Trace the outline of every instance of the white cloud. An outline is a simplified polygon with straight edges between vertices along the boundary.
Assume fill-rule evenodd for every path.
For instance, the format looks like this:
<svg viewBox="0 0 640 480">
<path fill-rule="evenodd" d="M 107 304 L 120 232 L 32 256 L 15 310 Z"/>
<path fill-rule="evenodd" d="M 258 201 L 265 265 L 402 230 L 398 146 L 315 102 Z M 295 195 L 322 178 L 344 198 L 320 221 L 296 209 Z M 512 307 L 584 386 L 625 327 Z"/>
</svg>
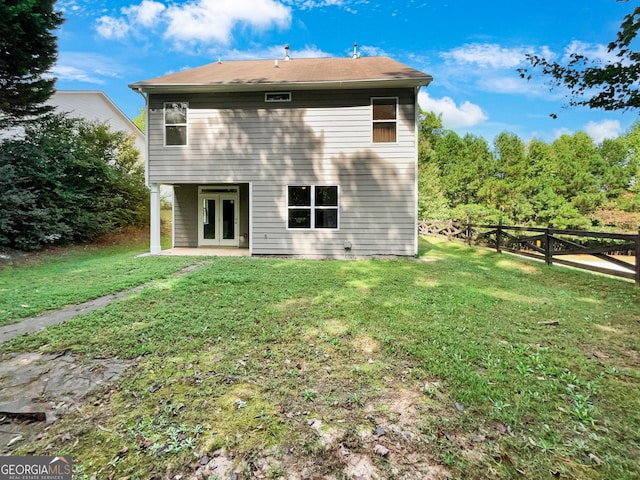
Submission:
<svg viewBox="0 0 640 480">
<path fill-rule="evenodd" d="M 99 35 L 107 39 L 120 39 L 124 38 L 128 35 L 130 28 L 129 24 L 123 19 L 106 16 L 102 16 L 97 21 L 96 31 Z"/>
<path fill-rule="evenodd" d="M 143 0 L 141 4 L 123 8 L 122 12 L 129 18 L 131 23 L 140 25 L 144 27 L 151 27 L 157 23 L 160 15 L 166 8 L 164 4 L 150 0 Z"/>
<path fill-rule="evenodd" d="M 306 10 L 325 7 L 330 6 L 339 6 L 339 7 L 344 5 L 344 0 L 297 0 L 293 1 L 289 0 L 285 2 L 290 5 L 295 6 L 302 10 Z"/>
<path fill-rule="evenodd" d="M 478 125 L 486 121 L 488 117 L 479 106 L 467 101 L 457 106 L 454 100 L 446 96 L 439 99 L 431 98 L 428 93 L 420 91 L 418 99 L 421 108 L 426 111 L 431 111 L 442 115 L 443 127 L 448 128 L 470 127 Z"/>
<path fill-rule="evenodd" d="M 361 53 L 366 56 L 389 56 L 383 49 L 378 47 L 365 45 L 361 45 L 363 46 L 358 46 L 357 50 Z M 352 54 L 353 50 L 351 50 Z"/>
<path fill-rule="evenodd" d="M 172 4 L 168 7 L 161 3 L 150 0 L 144 0 L 139 4 L 121 8 L 122 17 L 103 16 L 98 19 L 96 29 L 100 36 L 110 39 L 121 39 L 132 33 L 142 34 L 151 27 L 156 26 L 163 29 L 165 38 L 177 41 L 177 46 L 196 43 L 207 43 L 228 44 L 231 40 L 233 30 L 238 24 L 264 30 L 272 26 L 285 27 L 289 25 L 291 20 L 290 7 L 284 5 L 275 0 L 254 0 L 250 1 L 234 0 L 192 0 L 188 2 Z"/>
<path fill-rule="evenodd" d="M 220 52 L 210 52 L 211 56 L 216 58 L 219 57 L 225 62 L 225 59 L 242 60 L 249 60 L 273 58 L 284 58 L 285 53 L 284 49 L 284 45 L 275 45 L 263 49 L 241 50 L 232 49 L 224 52 L 220 56 Z M 314 58 L 329 57 L 332 55 L 323 51 L 315 46 L 305 46 L 301 49 L 291 48 L 290 55 L 291 59 L 302 58 Z"/>
<path fill-rule="evenodd" d="M 462 65 L 466 65 L 473 64 L 485 68 L 489 67 L 494 68 L 514 68 L 522 64 L 525 60 L 525 54 L 530 52 L 530 49 L 520 48 L 506 48 L 496 44 L 484 43 L 474 43 L 461 46 L 440 54 L 440 56 L 449 62 Z"/>
<path fill-rule="evenodd" d="M 552 92 L 543 79 L 532 79 L 528 81 L 523 79 L 516 75 L 511 76 L 503 75 L 488 75 L 477 79 L 477 85 L 479 89 L 487 92 L 494 93 L 516 95 L 522 95 L 532 97 L 543 98 L 547 100 L 558 100 L 563 98 L 565 94 L 565 89 L 557 87 Z"/>
<path fill-rule="evenodd" d="M 538 90 L 536 89 L 532 89 L 531 84 L 518 77 L 512 76 L 513 77 L 503 76 L 495 76 L 488 78 L 479 80 L 479 84 L 486 90 L 497 93 L 518 94 L 529 94 Z"/>
<path fill-rule="evenodd" d="M 573 41 L 565 48 L 564 55 L 560 63 L 566 63 L 570 61 L 570 55 L 575 54 L 585 56 L 587 59 L 607 64 L 619 61 L 619 59 L 614 53 L 610 53 L 607 46 L 602 44 L 592 44 L 579 41 Z"/>
<path fill-rule="evenodd" d="M 173 5 L 167 10 L 166 15 L 169 23 L 164 36 L 185 42 L 208 42 L 212 41 L 225 44 L 231 40 L 231 31 L 236 24 L 242 23 L 259 28 L 266 28 L 273 24 L 282 27 L 289 25 L 291 17 L 289 8 L 282 5 L 272 0 L 255 0 L 250 2 L 233 0 L 201 0 L 184 5 Z"/>
<path fill-rule="evenodd" d="M 357 10 L 351 7 L 351 4 L 366 3 L 366 0 L 351 1 L 347 0 L 283 0 L 284 3 L 300 10 L 309 10 L 330 7 L 336 7 L 341 8 L 350 13 L 356 14 Z"/>
<path fill-rule="evenodd" d="M 69 65 L 60 65 L 56 65 L 51 69 L 54 76 L 62 80 L 71 81 L 75 81 L 94 84 L 105 84 L 104 80 L 92 75 L 88 72 L 77 67 Z"/>
<path fill-rule="evenodd" d="M 554 139 L 558 139 L 560 137 L 564 135 L 567 135 L 571 136 L 575 133 L 573 131 L 565 127 L 560 127 L 562 128 L 554 129 L 553 131 L 554 135 Z"/>
<path fill-rule="evenodd" d="M 610 139 L 616 138 L 621 135 L 622 129 L 619 120 L 604 120 L 599 122 L 591 121 L 586 124 L 584 128 L 585 132 L 593 139 L 595 143 L 600 143 L 605 139 L 609 138 Z"/>
<path fill-rule="evenodd" d="M 74 81 L 93 84 L 105 84 L 107 78 L 121 78 L 122 72 L 125 67 L 119 64 L 112 59 L 99 55 L 87 53 L 71 52 L 66 52 L 61 52 L 58 60 L 51 70 L 53 74 L 61 80 L 70 81 Z"/>
</svg>

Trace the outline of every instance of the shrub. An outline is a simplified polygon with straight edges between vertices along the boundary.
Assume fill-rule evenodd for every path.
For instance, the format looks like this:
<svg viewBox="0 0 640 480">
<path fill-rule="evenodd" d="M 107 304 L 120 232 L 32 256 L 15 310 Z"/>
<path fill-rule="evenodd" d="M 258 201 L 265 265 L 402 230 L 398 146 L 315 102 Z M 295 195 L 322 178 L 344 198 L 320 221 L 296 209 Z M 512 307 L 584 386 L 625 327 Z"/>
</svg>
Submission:
<svg viewBox="0 0 640 480">
<path fill-rule="evenodd" d="M 102 235 L 131 225 L 140 226 L 148 222 L 148 196 L 144 181 L 144 169 L 132 139 L 124 132 L 112 132 L 106 124 L 71 118 L 61 115 L 51 115 L 33 122 L 25 128 L 24 137 L 5 141 L 0 144 L 0 204 L 0 246 L 26 250 L 37 250 L 49 244 L 77 243 L 93 240 Z"/>
</svg>

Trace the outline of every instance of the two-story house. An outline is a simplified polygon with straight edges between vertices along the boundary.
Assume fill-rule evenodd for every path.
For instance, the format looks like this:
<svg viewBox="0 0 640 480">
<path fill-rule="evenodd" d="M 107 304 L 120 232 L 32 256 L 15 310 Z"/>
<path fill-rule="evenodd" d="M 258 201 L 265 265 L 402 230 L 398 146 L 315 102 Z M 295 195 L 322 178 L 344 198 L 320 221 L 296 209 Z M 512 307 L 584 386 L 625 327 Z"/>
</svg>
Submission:
<svg viewBox="0 0 640 480">
<path fill-rule="evenodd" d="M 147 105 L 147 179 L 151 192 L 151 253 L 160 253 L 159 186 L 172 185 L 174 190 L 173 221 L 173 247 L 222 246 L 248 249 L 251 255 L 296 255 L 323 258 L 337 258 L 379 255 L 415 256 L 417 252 L 417 140 L 418 90 L 431 82 L 433 77 L 386 57 L 291 59 L 248 61 L 222 61 L 129 85 L 145 96 Z"/>
</svg>

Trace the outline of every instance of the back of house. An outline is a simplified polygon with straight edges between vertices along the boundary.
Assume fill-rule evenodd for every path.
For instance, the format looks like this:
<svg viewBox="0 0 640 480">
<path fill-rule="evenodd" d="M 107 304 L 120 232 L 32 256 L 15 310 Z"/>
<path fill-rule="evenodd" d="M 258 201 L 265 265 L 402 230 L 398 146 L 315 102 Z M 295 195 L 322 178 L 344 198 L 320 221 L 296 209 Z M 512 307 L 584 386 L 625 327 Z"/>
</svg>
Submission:
<svg viewBox="0 0 640 480">
<path fill-rule="evenodd" d="M 432 77 L 386 57 L 290 59 L 219 62 L 129 85 L 147 98 L 147 177 L 152 199 L 151 253 L 160 252 L 159 189 L 162 184 L 174 186 L 173 247 L 213 246 L 249 249 L 252 255 L 286 255 L 333 258 L 379 255 L 413 256 L 417 254 L 417 102 L 419 87 L 428 85 Z"/>
</svg>

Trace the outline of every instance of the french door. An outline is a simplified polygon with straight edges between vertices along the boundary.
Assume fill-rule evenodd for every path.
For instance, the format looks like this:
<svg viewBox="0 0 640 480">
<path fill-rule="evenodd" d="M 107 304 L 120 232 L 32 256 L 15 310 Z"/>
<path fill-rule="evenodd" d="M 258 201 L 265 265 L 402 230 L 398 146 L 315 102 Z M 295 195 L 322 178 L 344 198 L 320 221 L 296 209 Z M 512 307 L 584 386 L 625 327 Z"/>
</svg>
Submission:
<svg viewBox="0 0 640 480">
<path fill-rule="evenodd" d="M 199 208 L 198 219 L 199 229 L 198 246 L 239 246 L 238 225 L 238 192 L 212 193 L 205 191 L 199 194 Z"/>
</svg>

